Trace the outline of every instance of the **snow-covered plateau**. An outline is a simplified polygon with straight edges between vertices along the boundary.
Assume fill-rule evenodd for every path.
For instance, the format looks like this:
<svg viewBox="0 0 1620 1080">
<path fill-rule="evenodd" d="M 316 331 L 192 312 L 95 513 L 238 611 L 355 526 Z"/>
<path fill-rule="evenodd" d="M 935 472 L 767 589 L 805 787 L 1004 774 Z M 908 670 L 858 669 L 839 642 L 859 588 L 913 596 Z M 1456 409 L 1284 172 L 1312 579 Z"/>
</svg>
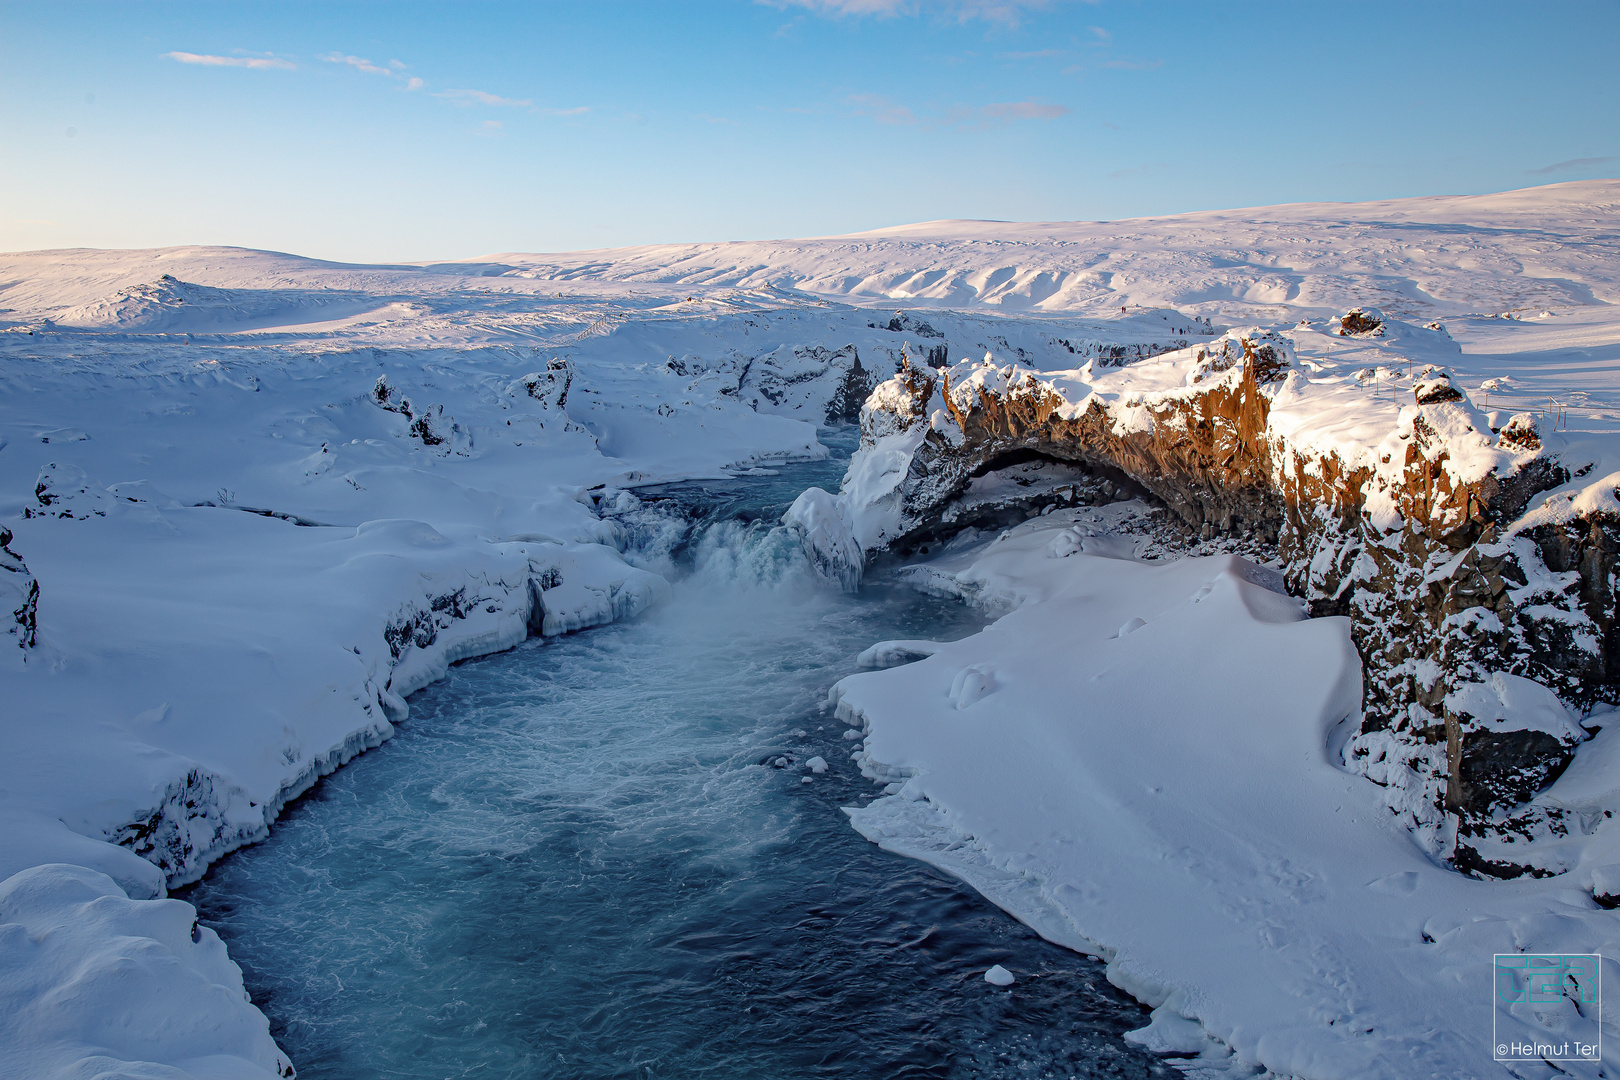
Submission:
<svg viewBox="0 0 1620 1080">
<path fill-rule="evenodd" d="M 831 698 L 863 736 L 855 760 L 889 794 L 850 815 L 869 839 L 954 872 L 1051 940 L 1105 958 L 1111 980 L 1155 1009 L 1136 1041 L 1196 1068 L 1304 1077 L 1613 1075 L 1620 1041 L 1574 997 L 1499 1006 L 1495 954 L 1566 955 L 1620 952 L 1620 724 L 1607 723 L 1620 694 L 1620 181 L 1589 181 L 1489 196 L 1279 207 L 1106 223 L 936 222 L 845 237 L 362 267 L 233 248 L 0 253 L 0 615 L 0 731 L 0 1076 L 268 1077 L 292 1073 L 218 938 L 166 889 L 197 880 L 218 857 L 264 836 L 287 801 L 392 733 L 417 691 L 458 660 L 636 615 L 668 594 L 664 570 L 631 551 L 623 513 L 636 487 L 825 457 L 816 426 L 859 419 L 862 439 L 839 493 L 810 489 L 786 515 L 830 587 L 852 589 L 877 564 L 1002 616 L 962 642 L 874 642 Z M 1602 1055 L 1499 1054 L 1498 1043 L 1556 1044 L 1602 1030 Z"/>
</svg>

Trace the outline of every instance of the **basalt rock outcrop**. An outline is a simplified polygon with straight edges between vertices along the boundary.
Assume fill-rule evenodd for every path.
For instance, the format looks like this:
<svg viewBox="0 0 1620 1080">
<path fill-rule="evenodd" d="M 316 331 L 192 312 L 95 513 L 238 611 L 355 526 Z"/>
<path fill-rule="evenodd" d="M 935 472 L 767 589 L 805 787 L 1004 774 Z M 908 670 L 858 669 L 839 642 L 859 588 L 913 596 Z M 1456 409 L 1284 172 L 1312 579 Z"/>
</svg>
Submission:
<svg viewBox="0 0 1620 1080">
<path fill-rule="evenodd" d="M 1155 360 L 1153 370 L 1042 372 L 988 361 L 938 370 L 909 365 L 875 390 L 862 415 L 863 446 L 844 487 L 865 550 L 907 549 L 939 533 L 952 505 L 976 476 L 1032 455 L 1081 466 L 1109 485 L 1107 496 L 1139 488 L 1163 503 L 1187 531 L 1203 537 L 1240 535 L 1274 546 L 1289 585 L 1319 615 L 1346 615 L 1364 663 L 1365 697 L 1361 726 L 1344 750 L 1346 766 L 1385 786 L 1390 808 L 1406 817 L 1420 843 L 1469 872 L 1499 876 L 1561 872 L 1555 839 L 1582 823 L 1533 799 L 1564 769 L 1588 731 L 1577 721 L 1595 705 L 1620 700 L 1620 630 L 1615 613 L 1620 517 L 1605 511 L 1575 511 L 1578 500 L 1547 500 L 1544 492 L 1581 482 L 1544 450 L 1534 417 L 1520 414 L 1495 431 L 1443 368 L 1413 369 L 1404 400 L 1367 414 L 1384 427 L 1359 422 L 1369 397 L 1348 394 L 1351 378 L 1297 361 L 1285 334 L 1253 329 Z M 1386 333 L 1388 321 L 1354 310 L 1339 323 L 1356 334 Z"/>
<path fill-rule="evenodd" d="M 0 611 L 10 611 L 10 619 L 4 623 L 4 633 L 12 639 L 19 649 L 26 650 L 35 646 L 39 588 L 21 556 L 10 548 L 14 536 L 10 529 L 0 526 Z"/>
</svg>

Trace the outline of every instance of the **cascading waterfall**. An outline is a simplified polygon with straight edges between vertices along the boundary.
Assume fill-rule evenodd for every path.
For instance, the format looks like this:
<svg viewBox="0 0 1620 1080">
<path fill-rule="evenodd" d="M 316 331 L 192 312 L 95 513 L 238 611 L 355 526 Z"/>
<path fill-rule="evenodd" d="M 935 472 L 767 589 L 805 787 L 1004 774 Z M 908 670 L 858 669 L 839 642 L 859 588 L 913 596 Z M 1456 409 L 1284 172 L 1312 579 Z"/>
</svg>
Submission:
<svg viewBox="0 0 1620 1080">
<path fill-rule="evenodd" d="M 225 939 L 304 1080 L 459 1077 L 1166 1076 L 1169 1070 L 1119 1037 L 1146 1022 L 1145 1011 L 1106 983 L 1101 965 L 1044 942 L 950 878 L 860 840 L 839 810 L 878 793 L 848 760 L 852 741 L 822 706 L 829 684 L 853 669 L 855 654 L 878 639 L 962 637 L 983 623 L 970 609 L 873 579 L 854 597 L 821 582 L 783 510 L 810 483 L 836 484 L 837 462 L 783 468 L 778 476 L 605 497 L 603 511 L 625 531 L 629 558 L 675 577 L 674 599 L 633 622 L 547 640 L 465 665 L 415 697 L 395 739 L 326 780 L 285 814 L 266 842 L 231 856 L 187 896 Z M 998 962 L 1020 975 L 1010 990 L 986 984 L 982 973 Z"/>
</svg>

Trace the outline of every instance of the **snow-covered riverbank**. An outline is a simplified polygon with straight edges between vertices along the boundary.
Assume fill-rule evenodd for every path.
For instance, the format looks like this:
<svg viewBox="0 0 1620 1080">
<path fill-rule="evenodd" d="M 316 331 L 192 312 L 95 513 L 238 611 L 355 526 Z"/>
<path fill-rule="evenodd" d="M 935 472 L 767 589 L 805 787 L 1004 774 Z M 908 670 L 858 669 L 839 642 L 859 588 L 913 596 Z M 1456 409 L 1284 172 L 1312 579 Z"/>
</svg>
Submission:
<svg viewBox="0 0 1620 1080">
<path fill-rule="evenodd" d="M 1360 666 L 1344 618 L 1308 619 L 1274 573 L 1231 555 L 1146 562 L 1132 557 L 1141 540 L 1110 529 L 1134 504 L 1058 511 L 913 570 L 930 589 L 1013 610 L 985 631 L 896 669 L 850 676 L 833 690 L 839 715 L 865 731 L 861 767 L 895 793 L 851 813 L 856 827 L 875 842 L 955 872 L 1050 939 L 1107 958 L 1111 980 L 1156 1008 L 1153 1025 L 1132 1037 L 1156 1050 L 1200 1054 L 1212 1065 L 1231 1055 L 1280 1075 L 1355 1078 L 1489 1074 L 1492 1067 L 1492 953 L 1620 953 L 1620 919 L 1561 878 L 1476 881 L 1428 858 L 1384 804 L 1381 788 L 1346 770 L 1341 753 L 1362 702 Z M 1580 1026 L 1572 1015 L 1496 1029 L 1496 1041 L 1518 1041 Z M 1544 797 L 1585 806 L 1591 785 L 1568 773 Z M 1607 851 L 1620 837 L 1605 828 L 1582 842 Z M 1547 698 L 1544 708 L 1575 724 L 1550 693 L 1518 679 Z M 1602 1075 L 1596 1062 L 1564 1065 L 1579 1075 Z"/>
</svg>

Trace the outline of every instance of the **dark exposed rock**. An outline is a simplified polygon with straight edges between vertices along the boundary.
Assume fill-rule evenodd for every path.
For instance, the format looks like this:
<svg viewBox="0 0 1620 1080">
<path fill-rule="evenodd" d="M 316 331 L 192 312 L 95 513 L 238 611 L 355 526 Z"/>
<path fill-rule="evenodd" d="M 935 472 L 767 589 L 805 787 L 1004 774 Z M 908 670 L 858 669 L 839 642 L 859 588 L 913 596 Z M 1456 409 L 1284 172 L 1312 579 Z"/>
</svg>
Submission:
<svg viewBox="0 0 1620 1080">
<path fill-rule="evenodd" d="M 5 632 L 14 637 L 19 648 L 28 649 L 35 645 L 37 633 L 37 610 L 39 591 L 37 580 L 30 574 L 24 560 L 10 548 L 14 534 L 6 527 L 0 525 L 0 600 L 0 610 L 11 609 L 11 620 L 5 627 Z"/>
<path fill-rule="evenodd" d="M 1573 747 L 1542 731 L 1526 730 L 1499 732 L 1476 730 L 1459 736 L 1459 751 L 1449 755 L 1454 764 L 1446 796 L 1448 806 L 1463 813 L 1487 815 L 1498 809 L 1510 808 L 1527 801 L 1560 775 L 1572 759 Z"/>
<path fill-rule="evenodd" d="M 1464 841 L 1458 841 L 1451 861 L 1458 870 L 1479 877 L 1488 877 L 1510 879 L 1528 874 L 1533 877 L 1553 877 L 1553 872 L 1543 868 L 1485 858 L 1471 845 Z"/>
<path fill-rule="evenodd" d="M 1461 401 L 1466 397 L 1453 382 L 1448 373 L 1441 371 L 1425 373 L 1414 385 L 1414 396 L 1418 405 L 1427 405 Z"/>
<path fill-rule="evenodd" d="M 942 339 L 946 336 L 925 321 L 915 320 L 910 316 L 902 312 L 897 311 L 884 328 L 892 332 L 910 332 L 920 337 Z"/>
<path fill-rule="evenodd" d="M 414 415 L 410 401 L 395 387 L 388 381 L 386 374 L 378 377 L 371 393 L 372 400 L 383 409 L 400 414 L 409 419 Z"/>
<path fill-rule="evenodd" d="M 1384 320 L 1382 313 L 1376 309 L 1356 307 L 1352 309 L 1339 319 L 1340 326 L 1338 332 L 1340 336 L 1348 336 L 1380 333 Z"/>
<path fill-rule="evenodd" d="M 449 627 L 453 620 L 464 620 L 481 605 L 489 601 L 488 597 L 469 597 L 464 587 L 432 598 L 426 610 L 415 606 L 395 616 L 384 628 L 383 635 L 396 664 L 409 648 L 426 648 L 436 642 L 439 630 Z"/>
<path fill-rule="evenodd" d="M 858 352 L 854 346 L 848 346 L 850 364 L 838 389 L 829 402 L 825 418 L 827 424 L 858 421 L 863 404 L 876 383 L 873 374 L 862 366 Z"/>
<path fill-rule="evenodd" d="M 1531 413 L 1514 414 L 1500 431 L 1499 440 L 1502 444 L 1514 447 L 1521 450 L 1530 452 L 1539 451 L 1542 445 L 1535 418 Z"/>
<path fill-rule="evenodd" d="M 464 435 L 463 431 L 438 403 L 418 408 L 383 376 L 378 378 L 370 394 L 372 401 L 387 411 L 396 413 L 408 420 L 407 433 L 422 443 L 424 447 L 441 454 L 452 453 L 457 435 Z M 568 378 L 553 381 L 560 382 L 562 396 L 566 395 Z M 531 375 L 525 379 L 548 379 L 547 375 Z"/>
<path fill-rule="evenodd" d="M 568 393 L 574 377 L 572 365 L 565 359 L 554 358 L 548 362 L 546 371 L 527 374 L 520 381 L 528 396 L 540 402 L 548 408 L 561 409 L 566 406 Z"/>
</svg>

